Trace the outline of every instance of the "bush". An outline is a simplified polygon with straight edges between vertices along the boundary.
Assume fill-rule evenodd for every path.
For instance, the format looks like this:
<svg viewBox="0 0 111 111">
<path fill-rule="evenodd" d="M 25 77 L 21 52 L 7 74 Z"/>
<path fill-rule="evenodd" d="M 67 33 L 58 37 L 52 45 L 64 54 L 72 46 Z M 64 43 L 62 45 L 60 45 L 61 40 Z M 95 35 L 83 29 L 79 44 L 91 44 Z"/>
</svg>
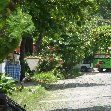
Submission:
<svg viewBox="0 0 111 111">
<path fill-rule="evenodd" d="M 35 73 L 33 77 L 31 78 L 34 80 L 38 82 L 43 86 L 46 87 L 50 84 L 54 82 L 57 82 L 57 77 L 53 74 L 54 73 L 50 71 L 48 72 Z"/>
<path fill-rule="evenodd" d="M 11 94 L 12 91 L 16 89 L 15 84 L 15 82 L 12 77 L 7 76 L 9 75 L 0 74 L 0 90 L 2 90 L 6 92 L 7 93 Z"/>
<path fill-rule="evenodd" d="M 47 59 L 43 59 L 37 68 L 39 72 L 45 71 L 43 72 L 50 71 L 56 67 L 57 64 L 58 66 L 58 63 L 56 59 L 52 58 L 48 58 L 48 61 Z"/>
<path fill-rule="evenodd" d="M 24 77 L 25 81 L 29 82 L 27 81 L 31 81 L 31 77 L 34 75 L 34 71 L 31 71 L 29 66 L 28 65 L 28 64 L 25 60 L 25 79 Z"/>
<path fill-rule="evenodd" d="M 69 78 L 68 79 L 77 77 L 81 75 L 80 69 L 73 67 L 73 68 L 66 72 L 64 71 L 63 73 L 65 78 Z"/>
<path fill-rule="evenodd" d="M 61 66 L 59 65 L 57 66 L 52 70 L 53 74 L 57 77 L 58 81 L 60 79 L 65 79 L 63 73 L 61 71 Z"/>
</svg>

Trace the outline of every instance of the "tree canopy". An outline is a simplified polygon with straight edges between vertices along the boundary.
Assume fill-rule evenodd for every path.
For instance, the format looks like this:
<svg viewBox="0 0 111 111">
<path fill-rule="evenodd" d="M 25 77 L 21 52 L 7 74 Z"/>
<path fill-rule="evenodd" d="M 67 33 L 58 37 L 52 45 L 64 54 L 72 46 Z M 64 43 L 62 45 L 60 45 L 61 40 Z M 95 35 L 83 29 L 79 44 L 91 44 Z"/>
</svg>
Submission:
<svg viewBox="0 0 111 111">
<path fill-rule="evenodd" d="M 34 29 L 34 25 L 32 21 L 32 17 L 28 14 L 24 13 L 21 8 L 17 7 L 13 13 L 7 6 L 8 1 L 7 3 L 7 1 L 5 2 L 0 2 L 1 4 L 5 4 L 2 6 L 5 6 L 1 8 L 0 25 L 0 61 L 2 61 L 9 53 L 14 51 L 17 46 L 18 48 L 18 44 L 19 45 L 21 40 L 24 33 L 31 33 Z M 7 10 L 6 10 L 7 8 L 9 9 Z M 8 12 L 8 16 L 7 14 Z"/>
<path fill-rule="evenodd" d="M 111 21 L 105 21 L 104 18 L 110 18 L 110 11 L 109 4 L 110 6 L 110 1 L 98 0 L 66 0 L 68 1 L 60 0 L 25 0 L 21 1 L 17 0 L 16 1 L 12 0 L 4 0 L 4 2 L 0 2 L 0 4 L 4 4 L 2 8 L 1 6 L 0 13 L 1 14 L 0 21 L 0 29 L 1 33 L 0 37 L 0 41 L 2 48 L 1 47 L 2 52 L 0 52 L 0 56 L 1 60 L 5 58 L 8 53 L 12 51 L 17 47 L 20 42 L 22 38 L 23 34 L 27 32 L 30 33 L 34 30 L 34 26 L 35 24 L 34 40 L 35 38 L 37 48 L 41 46 L 42 44 L 42 51 L 41 49 L 42 54 L 48 50 L 48 48 L 52 42 L 58 47 L 56 55 L 61 57 L 65 62 L 69 64 L 73 64 L 72 66 L 79 62 L 85 57 L 86 53 L 88 55 L 92 54 L 93 51 L 102 47 L 106 48 L 109 44 L 110 38 L 110 27 L 109 22 Z M 108 11 L 107 15 L 104 15 L 103 11 L 104 11 L 106 10 Z M 5 17 L 5 22 L 4 20 Z"/>
<path fill-rule="evenodd" d="M 9 4 L 10 0 L 1 0 L 0 3 L 0 11 L 4 10 L 8 4 Z"/>
</svg>

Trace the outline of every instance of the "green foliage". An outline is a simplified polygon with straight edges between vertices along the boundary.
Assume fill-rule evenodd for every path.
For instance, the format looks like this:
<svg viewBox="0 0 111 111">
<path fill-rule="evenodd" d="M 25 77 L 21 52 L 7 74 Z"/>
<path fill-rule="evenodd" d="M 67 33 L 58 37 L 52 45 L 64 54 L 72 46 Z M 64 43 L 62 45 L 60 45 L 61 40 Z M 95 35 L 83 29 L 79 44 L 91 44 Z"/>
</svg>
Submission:
<svg viewBox="0 0 111 111">
<path fill-rule="evenodd" d="M 61 55 L 61 57 L 64 61 L 64 67 L 69 68 L 70 68 L 79 62 L 84 58 L 84 49 L 85 49 L 84 45 L 80 45 L 82 44 L 81 37 L 81 36 L 78 32 L 78 35 L 76 31 L 76 33 L 72 35 L 63 35 L 61 36 L 61 40 L 58 41 L 58 43 L 57 54 Z"/>
<path fill-rule="evenodd" d="M 6 76 L 8 75 L 5 76 L 4 74 L 0 74 L 0 90 L 2 90 L 6 92 L 7 93 L 11 94 L 13 90 L 14 91 L 16 89 L 15 84 L 15 82 L 12 77 Z"/>
<path fill-rule="evenodd" d="M 81 31 L 78 31 L 76 30 L 76 26 L 72 26 L 74 25 L 70 26 L 69 29 L 68 27 L 66 33 L 60 36 L 61 37 L 57 37 L 54 39 L 49 38 L 45 38 L 43 42 L 44 42 L 43 47 L 44 48 L 45 46 L 45 49 L 43 49 L 42 54 L 47 54 L 44 56 L 49 57 L 50 57 L 50 53 L 49 49 L 51 48 L 49 48 L 51 43 L 53 43 L 55 48 L 55 53 L 51 55 L 54 55 L 55 56 L 54 58 L 58 57 L 62 59 L 63 60 L 63 64 L 62 69 L 67 71 L 71 69 L 74 66 L 85 58 L 85 51 L 88 46 L 85 44 L 89 41 L 86 41 L 86 39 L 84 39 L 83 33 L 79 32 L 82 31 L 79 29 Z M 45 65 L 44 67 L 46 66 L 47 67 L 46 70 L 48 69 L 47 65 L 49 66 L 49 63 L 51 62 L 45 61 L 46 62 L 41 65 Z M 47 45 L 46 47 L 47 41 L 49 41 L 49 46 Z M 55 64 L 51 64 L 50 66 L 52 67 Z M 56 63 L 54 67 L 58 64 Z M 60 39 L 55 39 L 57 38 L 58 38 Z M 53 60 L 53 57 L 52 58 Z"/>
<path fill-rule="evenodd" d="M 57 0 L 46 0 L 42 1 L 38 0 L 31 1 L 29 0 L 25 0 L 25 1 L 21 3 L 22 7 L 23 10 L 31 14 L 33 19 L 33 21 L 36 27 L 36 31 L 39 33 L 35 35 L 37 35 L 40 33 L 42 33 L 44 37 L 42 43 L 43 41 L 42 47 L 44 51 L 41 52 L 42 56 L 43 54 L 47 57 L 50 58 L 50 53 L 48 50 L 49 44 L 52 42 L 54 42 L 54 46 L 56 44 L 57 48 L 56 46 L 57 51 L 55 55 L 56 55 L 57 58 L 58 56 L 64 60 L 63 69 L 67 70 L 67 71 L 71 69 L 74 65 L 78 63 L 83 59 L 85 58 L 85 52 L 88 48 L 88 53 L 90 54 L 91 52 L 88 44 L 89 44 L 90 41 L 89 40 L 90 36 L 85 34 L 85 30 L 84 33 L 82 29 L 83 24 L 87 24 L 86 23 L 90 17 L 90 14 L 98 9 L 98 7 L 97 3 L 101 1 L 102 0 L 80 0 L 82 1 L 74 0 L 69 0 L 65 1 Z M 42 67 L 39 69 L 44 69 L 41 71 L 50 70 L 51 70 L 55 68 L 57 64 L 56 61 L 50 62 L 48 60 L 44 60 L 40 67 Z M 87 42 L 87 47 L 86 45 Z"/>
<path fill-rule="evenodd" d="M 45 36 L 52 36 L 56 33 L 60 34 L 59 35 L 64 31 L 65 33 L 65 30 L 70 22 L 74 22 L 80 26 L 82 23 L 83 25 L 87 17 L 91 13 L 96 10 L 97 10 L 97 1 L 95 0 L 80 0 L 82 1 L 74 0 L 69 0 L 65 1 L 61 0 L 43 0 L 45 1 L 35 0 L 31 1 L 29 0 L 25 0 L 21 2 L 21 6 L 23 10 L 24 11 L 30 13 L 33 19 L 33 21 L 36 27 L 36 31 L 37 35 L 40 33 L 41 33 Z M 37 37 L 36 38 L 37 40 Z"/>
<path fill-rule="evenodd" d="M 62 65 L 56 65 L 54 69 L 52 70 L 53 74 L 57 77 L 58 81 L 59 79 L 62 80 L 60 79 L 65 79 L 65 77 L 63 73 Z"/>
<path fill-rule="evenodd" d="M 42 63 L 39 63 L 39 66 L 37 68 L 39 72 L 45 71 L 49 71 L 53 69 L 54 69 L 57 64 L 57 61 L 53 61 L 49 62 L 51 61 L 46 59 L 40 62 Z M 53 59 L 53 58 L 52 57 L 52 59 Z"/>
<path fill-rule="evenodd" d="M 109 0 L 101 0 L 103 1 L 99 2 L 98 6 L 99 4 L 99 8 L 98 12 L 101 16 L 102 15 L 103 18 L 106 19 L 110 19 L 111 17 L 111 10 L 110 5 L 111 7 L 111 1 Z"/>
<path fill-rule="evenodd" d="M 46 53 L 47 55 L 42 54 L 44 55 L 44 56 L 42 60 L 40 61 L 38 67 L 37 65 L 37 69 L 39 73 L 44 72 L 46 72 L 51 71 L 54 75 L 55 76 L 59 79 L 64 79 L 63 74 L 61 72 L 63 61 L 59 56 L 56 56 L 56 54 Z M 50 49 L 50 51 L 54 51 L 55 49 L 53 46 L 53 50 L 51 49 L 49 47 L 48 51 Z"/>
<path fill-rule="evenodd" d="M 97 17 L 93 16 L 99 7 L 98 6 L 99 4 L 101 10 L 103 9 L 102 6 L 107 7 L 106 10 L 110 11 L 109 7 L 111 2 L 107 1 L 109 2 L 102 0 L 69 0 L 65 1 L 61 0 L 43 0 L 45 1 L 38 0 L 29 1 L 31 0 L 25 0 L 20 2 L 21 10 L 19 7 L 17 12 L 13 13 L 6 21 L 7 25 L 5 29 L 6 33 L 2 30 L 3 33 L 8 35 L 11 39 L 7 38 L 6 41 L 3 39 L 0 40 L 2 45 L 1 46 L 5 45 L 7 40 L 10 41 L 5 48 L 3 48 L 1 53 L 0 54 L 1 55 L 6 55 L 2 52 L 7 51 L 5 52 L 9 53 L 8 50 L 14 50 L 14 46 L 15 48 L 19 42 L 21 38 L 20 35 L 22 35 L 27 32 L 32 32 L 33 28 L 34 30 L 33 24 L 31 20 L 32 19 L 36 27 L 35 37 L 39 35 L 41 33 L 44 37 L 42 43 L 42 49 L 41 53 L 44 57 L 49 58 L 51 59 L 49 60 L 45 60 L 40 64 L 39 71 L 51 71 L 56 70 L 57 73 L 62 71 L 60 70 L 66 70 L 64 71 L 68 72 L 73 69 L 73 65 L 74 66 L 81 61 L 87 56 L 89 56 L 93 54 L 93 52 L 98 50 L 102 48 L 106 49 L 110 43 L 110 24 L 109 26 L 110 21 L 107 22 L 99 15 L 103 13 L 99 13 Z M 61 67 L 59 72 L 59 69 L 55 67 L 58 66 L 58 62 L 54 59 L 57 57 L 61 58 L 64 62 Z M 52 54 L 51 54 L 49 46 L 53 42 L 55 49 L 56 47 L 56 52 Z M 0 27 L 5 24 L 3 22 L 0 26 Z M 15 38 L 15 34 L 16 36 L 18 38 Z M 14 45 L 10 45 L 10 43 L 12 44 Z M 90 14 L 92 13 L 93 15 Z M 28 15 L 30 14 L 31 16 Z M 52 60 L 54 61 L 49 61 Z"/>
<path fill-rule="evenodd" d="M 86 23 L 86 25 L 81 28 L 85 29 L 82 31 L 85 31 L 85 38 L 83 38 L 87 41 L 85 43 L 87 47 L 87 51 L 88 49 L 90 53 L 93 52 L 91 53 L 95 53 L 101 50 L 101 51 L 104 50 L 102 51 L 107 51 L 107 49 L 110 45 L 111 39 L 111 35 L 110 37 L 111 33 L 111 29 L 110 31 L 111 27 L 110 24 L 110 20 L 107 20 L 103 19 L 103 17 L 96 15 L 97 16 L 93 16 L 90 21 Z"/>
<path fill-rule="evenodd" d="M 25 64 L 25 81 L 30 81 L 32 76 L 34 75 L 34 71 L 31 71 L 29 65 L 28 67 L 28 63 L 26 61 Z"/>
<path fill-rule="evenodd" d="M 46 95 L 47 97 L 46 93 L 46 89 L 45 91 L 44 87 L 38 86 L 40 85 L 36 86 L 35 85 L 33 86 L 34 85 L 26 87 L 21 91 L 23 92 L 21 92 L 17 90 L 13 91 L 12 95 L 9 95 L 11 98 L 23 107 L 26 107 L 24 108 L 28 111 L 32 111 L 36 109 L 37 107 L 38 101 L 39 101 L 45 97 Z"/>
<path fill-rule="evenodd" d="M 35 73 L 33 77 L 31 78 L 34 80 L 35 80 L 40 83 L 45 87 L 48 87 L 46 86 L 54 82 L 57 82 L 57 77 L 55 76 L 54 75 L 51 71 L 49 72 L 47 72 Z"/>
<path fill-rule="evenodd" d="M 16 11 L 11 15 L 9 17 L 6 21 L 7 31 L 9 34 L 9 36 L 13 38 L 14 37 L 16 36 L 19 37 L 21 36 L 19 35 L 23 35 L 25 33 L 32 33 L 33 32 L 35 27 L 34 26 L 34 25 L 32 21 L 32 17 L 30 15 L 23 12 L 22 11 L 19 7 L 17 10 L 18 11 Z"/>
<path fill-rule="evenodd" d="M 1 0 L 0 3 L 0 11 L 3 10 L 4 10 L 4 9 L 8 4 L 10 1 L 11 0 Z"/>
<path fill-rule="evenodd" d="M 80 27 L 79 27 L 74 23 L 69 23 L 69 24 L 65 33 L 63 33 L 60 37 L 59 34 L 55 34 L 56 37 L 51 38 L 48 37 L 44 38 L 43 43 L 43 49 L 42 54 L 48 53 L 46 56 L 50 56 L 48 54 L 50 54 L 50 51 L 48 51 L 48 47 L 50 47 L 46 44 L 49 44 L 49 46 L 52 42 L 53 44 L 54 45 L 56 50 L 54 54 L 56 55 L 54 56 L 58 56 L 63 59 L 64 63 L 63 64 L 62 70 L 66 69 L 65 70 L 67 76 L 67 72 L 70 72 L 68 71 L 73 70 L 73 66 L 74 66 L 78 63 L 84 59 L 84 58 L 93 56 L 93 53 L 100 51 L 98 50 L 103 50 L 107 51 L 107 49 L 110 44 L 111 39 L 110 32 L 111 34 L 110 20 L 104 20 L 101 16 L 97 15 L 93 16 L 91 16 L 93 17 L 88 19 L 90 20 L 86 20 L 86 23 Z"/>
<path fill-rule="evenodd" d="M 111 42 L 111 26 L 109 25 L 103 25 L 105 26 L 100 26 L 94 29 L 93 31 L 95 32 L 95 36 L 93 36 L 94 38 L 94 43 L 93 41 L 94 46 L 98 48 L 99 49 L 95 51 L 97 52 L 98 51 L 105 51 L 106 52 L 108 47 L 110 46 Z M 96 41 L 96 42 L 95 43 L 95 41 Z"/>
<path fill-rule="evenodd" d="M 2 61 L 9 53 L 14 51 L 17 46 L 18 48 L 18 44 L 19 45 L 21 40 L 24 33 L 32 33 L 34 30 L 34 25 L 31 19 L 32 19 L 30 15 L 22 12 L 22 11 L 19 7 L 16 12 L 15 10 L 6 20 L 4 20 L 5 22 L 1 25 L 0 30 L 1 31 L 0 36 L 0 61 Z M 5 18 L 1 17 L 0 20 L 2 20 Z"/>
<path fill-rule="evenodd" d="M 63 73 L 65 78 L 71 79 L 82 75 L 80 71 L 80 69 L 74 67 L 72 68 L 66 72 Z"/>
</svg>

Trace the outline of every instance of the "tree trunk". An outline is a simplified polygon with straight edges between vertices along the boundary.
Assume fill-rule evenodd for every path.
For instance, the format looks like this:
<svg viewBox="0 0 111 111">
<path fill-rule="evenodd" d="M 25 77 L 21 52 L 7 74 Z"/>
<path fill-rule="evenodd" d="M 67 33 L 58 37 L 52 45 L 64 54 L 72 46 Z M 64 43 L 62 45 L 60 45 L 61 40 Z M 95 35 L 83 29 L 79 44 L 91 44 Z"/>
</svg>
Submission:
<svg viewBox="0 0 111 111">
<path fill-rule="evenodd" d="M 25 76 L 25 64 L 24 60 L 25 54 L 25 50 L 26 38 L 22 38 L 22 41 L 20 47 L 20 58 L 21 72 L 20 81 L 22 81 Z"/>
<path fill-rule="evenodd" d="M 25 52 L 30 54 L 31 56 L 33 52 L 33 38 L 29 37 L 30 38 L 26 38 L 25 51 Z"/>
<path fill-rule="evenodd" d="M 36 48 L 37 56 L 39 54 L 41 47 L 41 45 L 43 37 L 42 33 L 40 33 L 37 41 L 36 42 Z"/>
</svg>

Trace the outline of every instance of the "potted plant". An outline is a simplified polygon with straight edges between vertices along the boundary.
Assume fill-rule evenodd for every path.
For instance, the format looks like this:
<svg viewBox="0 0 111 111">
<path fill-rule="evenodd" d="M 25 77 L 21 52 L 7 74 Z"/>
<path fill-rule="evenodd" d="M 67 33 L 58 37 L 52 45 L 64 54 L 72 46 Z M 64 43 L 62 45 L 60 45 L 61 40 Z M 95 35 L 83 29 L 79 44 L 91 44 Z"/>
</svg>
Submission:
<svg viewBox="0 0 111 111">
<path fill-rule="evenodd" d="M 31 71 L 32 70 L 36 70 L 34 71 L 38 70 L 36 68 L 39 63 L 41 59 L 41 57 L 33 56 L 29 56 L 25 58 L 26 61 Z"/>
<path fill-rule="evenodd" d="M 7 75 L 1 73 L 0 76 L 0 111 L 7 111 L 7 107 L 6 96 L 7 93 L 11 94 L 12 91 L 15 90 L 15 86 L 14 82 L 15 82 L 12 77 L 10 77 Z"/>
</svg>

